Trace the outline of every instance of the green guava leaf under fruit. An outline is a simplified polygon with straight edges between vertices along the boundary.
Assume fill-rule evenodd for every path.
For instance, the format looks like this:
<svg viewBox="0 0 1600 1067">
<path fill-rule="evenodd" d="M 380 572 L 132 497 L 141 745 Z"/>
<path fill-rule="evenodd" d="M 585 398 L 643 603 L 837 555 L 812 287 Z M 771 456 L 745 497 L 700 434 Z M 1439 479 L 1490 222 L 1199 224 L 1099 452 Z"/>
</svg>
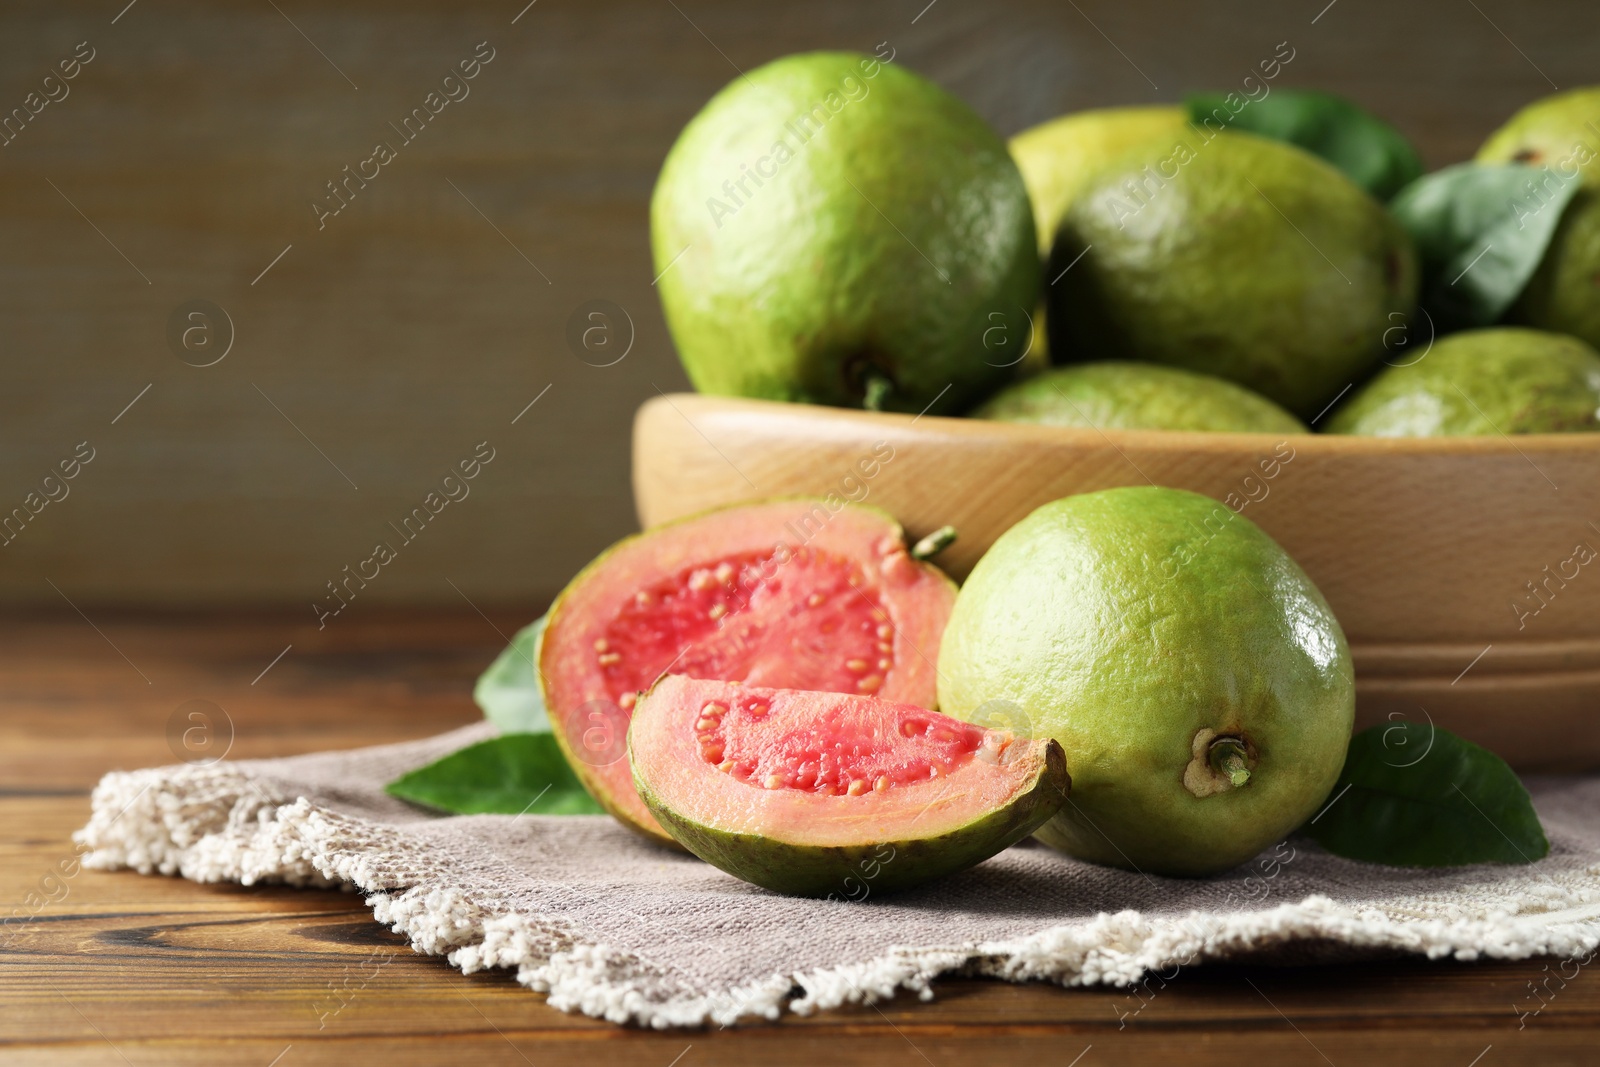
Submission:
<svg viewBox="0 0 1600 1067">
<path fill-rule="evenodd" d="M 1211 130 L 1227 115 L 1226 128 L 1236 129 L 1295 145 L 1322 158 L 1375 197 L 1385 201 L 1423 173 L 1421 162 L 1409 142 L 1392 126 L 1342 97 L 1321 91 L 1277 89 L 1258 100 L 1246 101 L 1235 111 L 1226 101 L 1245 101 L 1238 94 L 1195 93 L 1184 100 L 1191 121 L 1200 127 L 1206 118 L 1212 118 Z"/>
<path fill-rule="evenodd" d="M 1508 765 L 1492 753 L 1429 723 L 1398 722 L 1368 728 L 1352 738 L 1343 770 L 1325 808 L 1301 829 L 1329 852 L 1352 859 L 1397 866 L 1439 867 L 1491 862 L 1520 864 L 1533 862 L 1547 855 L 1550 846 L 1525 788 Z"/>
<path fill-rule="evenodd" d="M 587 793 L 569 767 L 551 733 L 510 733 L 470 746 L 401 776 L 386 786 L 387 793 L 405 800 L 455 814 L 536 814 L 557 815 L 602 813 L 603 809 Z"/>
<path fill-rule="evenodd" d="M 549 733 L 550 726 L 535 666 L 538 642 L 546 620 L 542 617 L 520 631 L 477 681 L 473 693 L 474 699 L 487 718 L 505 733 Z"/>
<path fill-rule="evenodd" d="M 1391 210 L 1416 243 L 1423 270 L 1422 302 L 1439 329 L 1462 329 L 1488 325 L 1498 320 L 1517 299 L 1543 258 L 1564 210 L 1582 183 L 1575 179 L 1563 180 L 1547 169 L 1514 164 L 1498 165 L 1463 163 L 1430 174 L 1409 185 L 1390 203 Z"/>
</svg>

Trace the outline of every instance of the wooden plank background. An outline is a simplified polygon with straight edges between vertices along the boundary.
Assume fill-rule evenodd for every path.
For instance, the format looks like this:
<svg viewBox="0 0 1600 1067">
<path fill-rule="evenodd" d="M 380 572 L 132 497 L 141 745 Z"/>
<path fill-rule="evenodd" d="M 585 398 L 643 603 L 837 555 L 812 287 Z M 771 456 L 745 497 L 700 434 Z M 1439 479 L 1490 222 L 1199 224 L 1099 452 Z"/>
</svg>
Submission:
<svg viewBox="0 0 1600 1067">
<path fill-rule="evenodd" d="M 1432 167 L 1462 158 L 1513 109 L 1537 95 L 1590 80 L 1600 8 L 1573 0 L 1513 5 L 1505 0 L 1152 3 L 922 0 L 866 5 L 833 0 L 783 6 L 706 0 L 372 2 L 348 0 L 207 3 L 178 0 L 10 0 L 0 8 L 0 115 L 24 103 L 83 41 L 94 57 L 0 151 L 0 513 L 10 511 L 85 440 L 96 457 L 0 554 L 0 595 L 9 603 L 277 603 L 305 612 L 346 565 L 354 565 L 481 440 L 496 459 L 362 595 L 366 601 L 458 602 L 532 603 L 549 595 L 583 562 L 634 524 L 627 479 L 629 416 L 643 399 L 684 386 L 657 307 L 647 244 L 647 201 L 657 168 L 680 126 L 735 72 L 798 49 L 878 47 L 963 96 L 1005 134 L 1073 108 L 1174 99 L 1187 89 L 1231 87 L 1283 40 L 1296 50 L 1278 85 L 1334 88 L 1385 114 L 1416 140 Z M 483 41 L 494 54 L 469 87 L 320 230 L 311 204 L 346 165 L 354 165 Z M 580 303 L 610 299 L 632 318 L 633 348 L 616 366 L 588 366 L 566 346 L 566 325 Z M 180 361 L 167 341 L 169 315 L 190 299 L 212 300 L 232 320 L 233 346 L 219 364 L 199 368 Z"/>
</svg>

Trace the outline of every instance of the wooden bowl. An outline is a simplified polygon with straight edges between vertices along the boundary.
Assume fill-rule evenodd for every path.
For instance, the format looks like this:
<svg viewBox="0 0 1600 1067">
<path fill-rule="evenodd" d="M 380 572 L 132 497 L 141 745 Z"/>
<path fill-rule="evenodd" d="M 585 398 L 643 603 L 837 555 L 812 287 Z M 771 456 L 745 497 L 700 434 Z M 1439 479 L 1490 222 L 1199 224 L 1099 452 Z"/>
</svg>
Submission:
<svg viewBox="0 0 1600 1067">
<path fill-rule="evenodd" d="M 1122 485 L 1159 484 L 1208 494 L 1254 520 L 1297 559 L 1330 601 L 1352 644 L 1357 673 L 1358 728 L 1398 717 L 1436 723 L 1498 752 L 1521 771 L 1600 768 L 1600 434 L 1431 439 L 1083 430 L 936 417 L 918 417 L 682 394 L 653 398 L 637 412 L 634 431 L 634 492 L 640 520 L 648 526 L 734 502 L 783 495 L 833 494 L 882 507 L 900 519 L 914 538 L 951 523 L 962 535 L 937 561 L 959 580 L 1004 530 L 1041 504 L 1071 494 Z"/>
</svg>

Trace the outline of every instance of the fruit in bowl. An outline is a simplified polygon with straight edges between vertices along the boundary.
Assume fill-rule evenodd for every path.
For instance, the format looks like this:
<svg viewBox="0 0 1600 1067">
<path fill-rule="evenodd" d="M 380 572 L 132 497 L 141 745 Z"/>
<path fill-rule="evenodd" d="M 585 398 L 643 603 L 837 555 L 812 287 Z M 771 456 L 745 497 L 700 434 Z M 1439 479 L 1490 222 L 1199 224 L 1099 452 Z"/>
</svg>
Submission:
<svg viewBox="0 0 1600 1067">
<path fill-rule="evenodd" d="M 1596 280 L 1600 275 L 1600 140 L 1596 140 L 1595 125 L 1600 118 L 1600 87 L 1585 87 L 1551 95 L 1523 108 L 1485 142 L 1475 158 L 1482 163 L 1521 163 L 1533 168 L 1526 193 L 1510 203 L 1511 212 L 1519 218 L 1540 212 L 1542 202 L 1557 186 L 1576 181 L 1580 186 L 1564 210 L 1548 248 L 1511 311 L 1512 320 L 1536 327 L 1574 335 L 1593 345 L 1600 346 L 1600 308 Z"/>
<path fill-rule="evenodd" d="M 1189 132 L 1184 109 L 1174 105 L 1097 109 L 1068 114 L 1033 127 L 1012 137 L 1008 143 L 1029 191 L 1042 257 L 1046 257 L 1061 219 L 1098 168 L 1144 142 L 1179 137 Z"/>
<path fill-rule="evenodd" d="M 1309 433 L 1303 423 L 1271 401 L 1227 380 L 1179 368 L 1145 363 L 1107 361 L 1058 367 L 1008 387 L 971 413 L 973 417 L 1020 423 L 1102 429 L 1131 429 L 1279 433 Z"/>
<path fill-rule="evenodd" d="M 1096 173 L 1068 210 L 1052 247 L 1047 295 L 1053 361 L 1116 359 L 1150 361 L 1215 375 L 1248 387 L 1307 419 L 1376 362 L 1391 315 L 1409 313 L 1417 293 L 1417 265 L 1410 239 L 1383 207 L 1334 168 L 1299 148 L 1247 134 L 1226 131 L 1144 144 Z"/>
<path fill-rule="evenodd" d="M 903 67 L 854 53 L 820 52 L 786 57 L 735 78 L 687 125 L 666 158 L 651 201 L 651 237 L 663 310 L 684 367 L 700 392 L 910 412 L 961 410 L 1008 380 L 1029 335 L 1028 314 L 1037 297 L 1040 267 L 1028 194 L 1003 140 L 960 100 Z"/>
<path fill-rule="evenodd" d="M 1576 337 L 1521 328 L 1504 328 L 1466 331 L 1441 338 L 1416 362 L 1388 367 L 1336 408 L 1325 426 L 1326 432 L 1396 437 L 1583 432 L 1600 431 L 1600 354 Z"/>
</svg>

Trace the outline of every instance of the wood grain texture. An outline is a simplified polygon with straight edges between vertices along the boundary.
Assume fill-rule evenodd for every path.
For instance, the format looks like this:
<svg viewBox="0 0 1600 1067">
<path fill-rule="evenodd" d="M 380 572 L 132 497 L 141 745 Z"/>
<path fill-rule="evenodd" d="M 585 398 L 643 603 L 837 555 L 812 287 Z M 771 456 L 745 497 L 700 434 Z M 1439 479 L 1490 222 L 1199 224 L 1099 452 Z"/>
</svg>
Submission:
<svg viewBox="0 0 1600 1067">
<path fill-rule="evenodd" d="M 1574 563 L 1574 547 L 1586 543 L 1591 560 L 1600 547 L 1600 434 L 1415 440 L 1346 437 L 1098 431 L 871 413 L 677 394 L 649 401 L 635 419 L 634 482 L 640 517 L 647 526 L 741 500 L 796 494 L 852 498 L 885 508 L 905 523 L 912 538 L 953 523 L 962 536 L 937 562 L 963 577 L 996 537 L 1040 505 L 1069 494 L 1116 486 L 1156 484 L 1202 492 L 1219 500 L 1217 529 L 1237 510 L 1272 535 L 1305 569 L 1328 599 L 1351 642 L 1356 661 L 1360 726 L 1382 721 L 1392 712 L 1435 722 L 1485 745 L 1525 770 L 1600 767 L 1600 562 Z"/>
<path fill-rule="evenodd" d="M 87 788 L 106 769 L 167 761 L 156 700 L 148 695 L 132 715 L 119 708 L 146 685 L 82 619 L 0 620 L 0 901 L 12 922 L 0 926 L 0 1064 L 115 1065 L 479 1064 L 733 1064 L 950 1065 L 1026 1062 L 1100 1064 L 1283 1062 L 1465 1067 L 1482 1054 L 1481 1064 L 1587 1065 L 1600 1038 L 1600 983 L 1588 969 L 1558 986 L 1553 961 L 1453 964 L 1412 960 L 1317 968 L 1194 967 L 1140 993 L 961 980 L 940 982 L 931 1005 L 903 995 L 888 1003 L 730 1030 L 644 1032 L 554 1011 L 503 972 L 463 977 L 438 959 L 413 955 L 349 893 L 201 884 L 75 868 L 69 834 L 88 816 Z M 466 694 L 473 676 L 498 647 L 493 628 L 474 612 L 457 615 L 365 617 L 318 645 L 287 620 L 215 616 L 98 620 L 171 702 L 184 694 L 247 690 L 260 649 L 299 635 L 316 655 L 281 663 L 258 684 L 259 697 L 225 703 L 246 754 L 288 753 L 422 736 L 460 724 L 473 714 Z"/>
<path fill-rule="evenodd" d="M 0 112 L 9 113 L 83 40 L 96 57 L 0 155 L 0 509 L 10 510 L 81 440 L 97 448 L 96 461 L 0 555 L 0 594 L 9 603 L 60 603 L 46 576 L 81 603 L 279 603 L 304 612 L 345 565 L 356 565 L 478 440 L 492 441 L 500 457 L 363 596 L 375 600 L 454 603 L 447 578 L 481 601 L 544 597 L 633 522 L 627 497 L 627 421 L 640 401 L 684 385 L 659 314 L 646 238 L 648 197 L 659 163 L 681 126 L 738 70 L 811 47 L 895 48 L 896 59 L 957 92 L 1006 135 L 1073 108 L 1174 99 L 1187 90 L 1231 87 L 1285 39 L 1297 53 L 1278 84 L 1341 90 L 1396 121 L 1435 166 L 1463 158 L 1517 106 L 1551 89 L 1591 80 L 1600 9 L 1577 0 L 1469 5 L 1452 0 L 1396 4 L 1281 5 L 1262 0 L 1209 3 L 1022 0 L 754 5 L 733 0 L 579 2 L 307 0 L 238 5 L 160 0 L 11 0 L 0 7 Z M 321 229 L 309 205 L 484 40 L 498 51 L 471 88 Z M 169 313 L 191 297 L 211 299 L 231 316 L 237 341 L 222 363 L 202 369 L 179 362 L 165 337 Z M 601 297 L 626 309 L 637 343 L 611 368 L 588 366 L 567 347 L 566 324 L 580 304 Z M 514 425 L 512 419 L 548 385 L 552 391 Z"/>
</svg>

